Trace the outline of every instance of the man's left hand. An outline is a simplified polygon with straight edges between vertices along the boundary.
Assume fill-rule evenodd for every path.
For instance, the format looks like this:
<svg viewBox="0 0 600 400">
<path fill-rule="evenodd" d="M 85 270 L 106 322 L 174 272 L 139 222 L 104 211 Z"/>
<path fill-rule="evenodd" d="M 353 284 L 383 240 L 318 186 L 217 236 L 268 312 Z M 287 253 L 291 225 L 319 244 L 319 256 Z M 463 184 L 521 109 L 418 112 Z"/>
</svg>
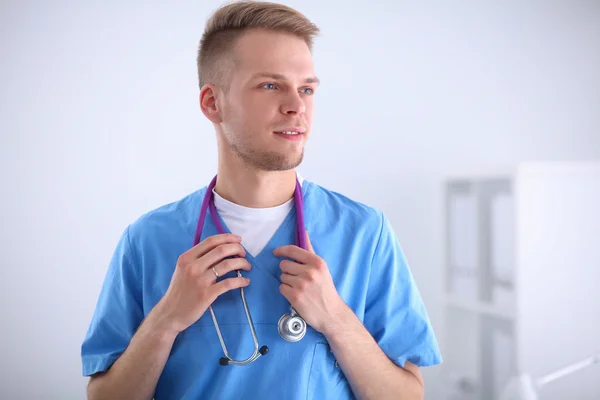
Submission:
<svg viewBox="0 0 600 400">
<path fill-rule="evenodd" d="M 274 250 L 273 254 L 278 257 L 289 258 L 279 263 L 282 270 L 280 292 L 307 323 L 316 330 L 327 336 L 326 330 L 331 328 L 348 308 L 337 292 L 326 262 L 315 253 L 307 231 L 306 233 L 308 251 L 293 245 L 283 246 Z"/>
</svg>

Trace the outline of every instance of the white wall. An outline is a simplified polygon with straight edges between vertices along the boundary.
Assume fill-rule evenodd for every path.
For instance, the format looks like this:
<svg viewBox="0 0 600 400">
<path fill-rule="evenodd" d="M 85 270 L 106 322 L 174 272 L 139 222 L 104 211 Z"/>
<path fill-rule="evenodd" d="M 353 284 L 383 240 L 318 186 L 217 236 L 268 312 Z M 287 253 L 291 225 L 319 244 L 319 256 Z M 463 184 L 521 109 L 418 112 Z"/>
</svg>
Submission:
<svg viewBox="0 0 600 400">
<path fill-rule="evenodd" d="M 0 134 L 0 170 L 2 175 L 0 283 L 2 334 L 0 345 L 0 398 L 84 398 L 79 351 L 114 244 L 125 226 L 142 213 L 205 185 L 216 169 L 214 132 L 198 110 L 195 53 L 205 20 L 219 1 L 137 2 L 4 1 L 0 4 Z M 324 32 L 315 49 L 317 72 L 323 82 L 317 97 L 317 116 L 302 173 L 308 179 L 385 210 L 389 216 L 406 251 L 438 334 L 443 343 L 440 272 L 443 256 L 441 174 L 456 167 L 511 163 L 518 160 L 566 160 L 600 158 L 600 3 L 591 1 L 513 2 L 428 2 L 364 1 L 350 7 L 348 1 L 288 1 L 319 24 Z M 429 399 L 437 399 L 439 377 L 436 368 L 426 371 Z"/>
<path fill-rule="evenodd" d="M 517 311 L 517 355 L 521 371 L 525 371 L 535 377 L 540 377 L 586 358 L 595 353 L 600 354 L 600 303 L 598 293 L 600 274 L 598 263 L 600 259 L 600 163 L 583 163 L 572 165 L 525 165 L 519 172 L 515 187 L 517 203 L 516 236 L 518 241 L 516 285 L 520 307 Z M 600 398 L 600 363 L 541 387 L 542 400 L 561 400 L 565 399 L 594 400 Z"/>
</svg>

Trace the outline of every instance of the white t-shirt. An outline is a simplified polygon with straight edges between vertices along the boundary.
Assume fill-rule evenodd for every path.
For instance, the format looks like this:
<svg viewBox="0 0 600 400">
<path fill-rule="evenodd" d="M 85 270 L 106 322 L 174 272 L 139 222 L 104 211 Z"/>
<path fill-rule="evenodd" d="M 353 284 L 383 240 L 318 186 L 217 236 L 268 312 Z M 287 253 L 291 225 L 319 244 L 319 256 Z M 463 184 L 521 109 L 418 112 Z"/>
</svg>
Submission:
<svg viewBox="0 0 600 400">
<path fill-rule="evenodd" d="M 283 204 L 275 207 L 265 208 L 250 208 L 239 205 L 229 201 L 223 198 L 213 189 L 215 207 L 223 220 L 232 233 L 241 237 L 244 248 L 254 257 L 259 254 L 273 236 L 291 210 L 294 205 L 294 199 L 293 197 Z M 303 178 L 297 174 L 301 186 L 303 182 Z"/>
</svg>

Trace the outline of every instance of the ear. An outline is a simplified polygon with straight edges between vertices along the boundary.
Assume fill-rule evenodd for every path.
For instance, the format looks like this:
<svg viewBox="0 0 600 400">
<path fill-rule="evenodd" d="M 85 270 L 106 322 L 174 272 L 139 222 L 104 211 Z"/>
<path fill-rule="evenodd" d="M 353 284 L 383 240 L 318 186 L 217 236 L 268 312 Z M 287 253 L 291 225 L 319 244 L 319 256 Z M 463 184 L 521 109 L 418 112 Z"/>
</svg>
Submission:
<svg viewBox="0 0 600 400">
<path fill-rule="evenodd" d="M 199 95 L 199 99 L 200 107 L 203 113 L 211 122 L 216 123 L 221 123 L 221 118 L 217 100 L 218 90 L 213 84 L 207 84 L 202 87 Z"/>
</svg>

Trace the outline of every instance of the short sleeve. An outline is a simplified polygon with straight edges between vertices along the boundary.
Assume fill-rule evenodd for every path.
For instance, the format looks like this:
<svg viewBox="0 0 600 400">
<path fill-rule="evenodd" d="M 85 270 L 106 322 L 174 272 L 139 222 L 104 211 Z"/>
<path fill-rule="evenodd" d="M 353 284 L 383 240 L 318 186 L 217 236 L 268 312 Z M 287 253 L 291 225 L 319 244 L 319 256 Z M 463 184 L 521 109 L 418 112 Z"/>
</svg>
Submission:
<svg viewBox="0 0 600 400">
<path fill-rule="evenodd" d="M 143 318 L 141 284 L 133 252 L 130 245 L 129 234 L 129 228 L 127 228 L 122 235 L 117 245 L 110 262 L 88 330 L 81 347 L 82 368 L 84 376 L 89 376 L 98 372 L 106 371 L 126 349 Z"/>
<path fill-rule="evenodd" d="M 425 307 L 402 250 L 390 224 L 387 218 L 382 214 L 381 231 L 373 259 L 365 309 L 364 324 L 382 349 L 394 363 L 402 367 L 408 361 L 421 367 L 440 364 L 442 360 L 438 344 Z"/>
</svg>

